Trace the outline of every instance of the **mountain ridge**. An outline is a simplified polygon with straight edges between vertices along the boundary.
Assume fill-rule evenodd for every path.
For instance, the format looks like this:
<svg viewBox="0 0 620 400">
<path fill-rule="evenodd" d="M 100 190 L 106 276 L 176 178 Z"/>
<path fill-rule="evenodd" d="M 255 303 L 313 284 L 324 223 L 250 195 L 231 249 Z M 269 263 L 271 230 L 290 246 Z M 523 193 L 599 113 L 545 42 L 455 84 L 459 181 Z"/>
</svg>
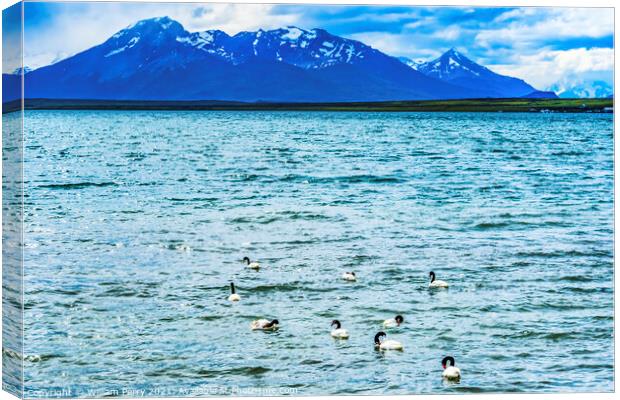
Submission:
<svg viewBox="0 0 620 400">
<path fill-rule="evenodd" d="M 189 32 L 178 22 L 166 17 L 159 17 L 139 21 L 119 31 L 102 43 L 56 63 L 25 73 L 25 94 L 27 98 L 74 98 L 136 100 L 199 100 L 206 99 L 232 101 L 372 101 L 509 97 L 495 86 L 491 89 L 433 75 L 405 65 L 402 61 L 358 41 L 337 36 L 319 28 L 308 30 L 292 26 L 270 30 L 238 33 L 232 36 L 220 30 Z M 495 76 L 522 82 L 530 89 L 525 95 L 536 90 L 516 78 L 503 77 L 477 65 Z"/>
</svg>

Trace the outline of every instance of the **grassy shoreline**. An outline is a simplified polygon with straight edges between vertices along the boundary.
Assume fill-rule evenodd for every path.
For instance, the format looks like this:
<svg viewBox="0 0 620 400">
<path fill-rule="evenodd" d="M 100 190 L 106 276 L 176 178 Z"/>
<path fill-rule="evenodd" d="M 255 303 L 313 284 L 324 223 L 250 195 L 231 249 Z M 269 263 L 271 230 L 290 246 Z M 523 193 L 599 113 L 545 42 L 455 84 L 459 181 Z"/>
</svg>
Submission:
<svg viewBox="0 0 620 400">
<path fill-rule="evenodd" d="M 371 102 L 309 103 L 269 103 L 265 102 L 249 103 L 226 101 L 151 101 L 95 100 L 35 99 L 26 99 L 24 105 L 26 110 L 159 110 L 232 111 L 354 111 L 377 112 L 569 112 L 573 113 L 590 112 L 612 112 L 608 109 L 613 107 L 613 99 L 530 99 L 517 98 L 513 99 L 487 99 L 399 101 Z M 20 101 L 3 103 L 3 113 L 18 111 L 20 107 Z"/>
</svg>

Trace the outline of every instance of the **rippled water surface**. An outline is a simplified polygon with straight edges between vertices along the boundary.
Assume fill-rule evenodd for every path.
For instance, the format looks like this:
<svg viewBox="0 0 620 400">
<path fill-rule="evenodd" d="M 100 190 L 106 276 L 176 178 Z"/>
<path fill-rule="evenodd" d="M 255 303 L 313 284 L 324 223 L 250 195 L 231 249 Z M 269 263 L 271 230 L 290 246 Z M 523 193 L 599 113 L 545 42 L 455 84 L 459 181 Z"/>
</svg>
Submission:
<svg viewBox="0 0 620 400">
<path fill-rule="evenodd" d="M 611 115 L 573 114 L 202 112 L 144 112 L 34 111 L 26 113 L 26 276 L 25 280 L 26 388 L 31 396 L 49 389 L 68 390 L 70 396 L 119 395 L 203 395 L 245 390 L 242 394 L 398 394 L 402 393 L 611 391 L 613 387 L 613 120 Z M 372 341 L 383 320 L 398 314 L 406 319 L 401 327 L 387 331 L 388 337 L 404 343 L 404 352 L 376 352 Z M 447 384 L 441 380 L 441 358 L 452 354 L 464 373 L 460 384 Z M 282 326 L 277 333 L 251 332 L 249 322 L 259 317 L 278 318 Z M 329 336 L 331 320 L 339 319 L 352 335 L 348 341 L 335 341 Z M 451 283 L 448 291 L 428 291 L 428 271 Z M 229 280 L 236 282 L 242 301 L 236 305 L 227 302 Z M 259 272 L 244 269 L 244 255 L 265 265 Z M 339 275 L 348 270 L 357 272 L 358 283 L 343 282 Z"/>
</svg>

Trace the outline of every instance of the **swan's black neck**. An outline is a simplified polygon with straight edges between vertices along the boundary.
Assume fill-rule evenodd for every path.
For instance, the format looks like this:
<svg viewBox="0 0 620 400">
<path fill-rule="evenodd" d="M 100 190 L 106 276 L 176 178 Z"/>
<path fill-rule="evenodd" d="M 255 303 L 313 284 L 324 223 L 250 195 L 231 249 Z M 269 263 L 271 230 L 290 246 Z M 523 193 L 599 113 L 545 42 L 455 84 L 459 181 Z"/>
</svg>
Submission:
<svg viewBox="0 0 620 400">
<path fill-rule="evenodd" d="M 341 328 L 341 324 L 340 321 L 336 320 L 333 320 L 332 322 L 332 326 L 335 325 L 337 330 Z"/>
<path fill-rule="evenodd" d="M 274 326 L 274 325 L 278 325 L 279 323 L 280 322 L 276 319 L 273 320 L 267 324 L 266 323 L 265 328 L 270 328 Z"/>
<path fill-rule="evenodd" d="M 380 338 L 386 336 L 386 333 L 384 332 L 378 332 L 375 336 L 374 341 L 376 345 L 380 345 L 381 343 Z"/>
<path fill-rule="evenodd" d="M 442 365 L 444 369 L 450 366 L 455 366 L 455 359 L 451 356 L 446 356 L 442 361 Z"/>
<path fill-rule="evenodd" d="M 431 283 L 433 283 L 435 280 L 435 273 L 431 271 L 429 274 L 431 279 Z"/>
<path fill-rule="evenodd" d="M 248 257 L 244 257 L 243 260 L 248 266 L 251 262 L 250 259 Z"/>
<path fill-rule="evenodd" d="M 231 294 L 235 294 L 235 287 L 233 282 L 231 282 L 230 285 L 231 290 Z"/>
<path fill-rule="evenodd" d="M 404 320 L 404 319 L 401 315 L 397 315 L 395 318 L 395 321 L 399 324 L 401 324 Z"/>
</svg>

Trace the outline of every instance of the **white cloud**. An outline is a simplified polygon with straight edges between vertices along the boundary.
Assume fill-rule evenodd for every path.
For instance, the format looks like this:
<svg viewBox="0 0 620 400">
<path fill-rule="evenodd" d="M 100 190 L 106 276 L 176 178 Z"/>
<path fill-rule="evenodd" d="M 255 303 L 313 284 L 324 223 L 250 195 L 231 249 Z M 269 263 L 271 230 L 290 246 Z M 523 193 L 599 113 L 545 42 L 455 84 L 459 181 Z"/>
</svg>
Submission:
<svg viewBox="0 0 620 400">
<path fill-rule="evenodd" d="M 235 34 L 241 31 L 262 29 L 269 29 L 278 28 L 284 26 L 297 24 L 301 20 L 301 15 L 297 14 L 272 14 L 273 4 L 210 4 L 200 6 L 194 9 L 191 16 L 178 16 L 178 20 L 185 25 L 186 29 L 193 31 L 199 31 L 209 29 L 220 29 L 230 34 Z M 200 16 L 195 12 L 201 9 Z"/>
<path fill-rule="evenodd" d="M 436 23 L 436 18 L 431 16 L 427 16 L 423 17 L 419 17 L 416 21 L 408 23 L 406 23 L 403 27 L 403 28 L 411 30 L 417 29 L 424 26 L 429 26 Z"/>
<path fill-rule="evenodd" d="M 347 36 L 348 38 L 360 41 L 387 54 L 396 54 L 401 50 L 402 46 L 400 42 L 402 39 L 402 35 L 398 34 L 381 32 L 364 32 L 348 35 Z"/>
<path fill-rule="evenodd" d="M 520 18 L 529 17 L 536 15 L 540 10 L 535 8 L 518 8 L 503 13 L 498 16 L 494 19 L 494 22 L 498 23 Z"/>
<path fill-rule="evenodd" d="M 609 48 L 579 48 L 561 51 L 553 51 L 549 50 L 530 55 L 523 55 L 517 56 L 515 62 L 510 64 L 488 66 L 493 70 L 499 73 L 518 77 L 524 79 L 538 89 L 548 89 L 561 83 L 565 87 L 582 82 L 587 75 L 610 83 L 613 75 L 614 61 L 614 50 Z"/>
<path fill-rule="evenodd" d="M 459 27 L 455 25 L 451 25 L 444 29 L 439 30 L 434 33 L 433 36 L 437 38 L 443 39 L 449 41 L 453 41 L 459 38 L 461 31 Z"/>
<path fill-rule="evenodd" d="M 507 12 L 497 17 L 495 22 L 504 22 L 512 20 L 506 27 L 498 29 L 486 29 L 479 32 L 476 36 L 477 43 L 484 47 L 491 47 L 498 44 L 503 45 L 509 44 L 517 48 L 528 46 L 533 42 L 540 42 L 546 40 L 586 37 L 596 38 L 614 34 L 614 28 L 613 12 L 607 8 L 555 8 L 551 9 L 543 9 L 542 14 L 538 13 L 539 18 L 533 18 L 532 10 L 520 9 Z"/>
<path fill-rule="evenodd" d="M 414 58 L 429 59 L 434 58 L 441 54 L 441 49 L 428 49 L 425 42 L 422 46 L 418 46 L 418 42 L 409 35 L 395 33 L 377 32 L 364 32 L 349 35 L 345 35 L 349 38 L 360 41 L 386 54 L 394 56 L 405 56 Z"/>
</svg>

